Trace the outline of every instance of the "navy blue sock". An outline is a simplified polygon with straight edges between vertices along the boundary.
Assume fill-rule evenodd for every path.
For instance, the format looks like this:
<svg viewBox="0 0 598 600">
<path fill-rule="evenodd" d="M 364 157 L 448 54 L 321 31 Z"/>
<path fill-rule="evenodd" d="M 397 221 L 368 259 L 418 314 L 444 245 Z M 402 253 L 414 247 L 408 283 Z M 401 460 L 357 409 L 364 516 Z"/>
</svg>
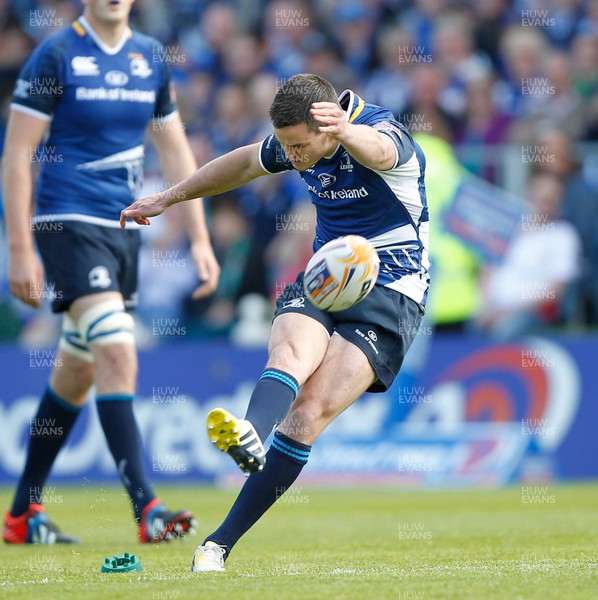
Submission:
<svg viewBox="0 0 598 600">
<path fill-rule="evenodd" d="M 277 431 L 271 446 L 266 455 L 266 463 L 263 471 L 250 475 L 226 518 L 222 524 L 215 532 L 208 536 L 204 542 L 211 541 L 226 547 L 226 558 L 239 538 L 252 527 L 257 521 L 294 482 L 307 462 L 312 446 L 300 443 Z"/>
<path fill-rule="evenodd" d="M 18 484 L 11 511 L 12 516 L 18 516 L 26 512 L 31 503 L 41 504 L 44 485 L 55 459 L 67 438 L 82 408 L 67 402 L 55 394 L 48 385 L 43 395 L 36 416 L 30 421 L 29 436 L 29 445 L 25 467 Z"/>
<path fill-rule="evenodd" d="M 278 369 L 268 368 L 262 374 L 251 396 L 245 418 L 252 423 L 262 442 L 267 438 L 276 424 L 280 424 L 287 414 L 289 409 L 297 394 L 299 386 L 297 380 L 289 374 Z"/>
<path fill-rule="evenodd" d="M 96 399 L 98 415 L 111 453 L 114 459 L 122 482 L 130 496 L 136 520 L 139 522 L 143 510 L 155 497 L 145 471 L 142 442 L 133 411 L 133 395 L 100 395 Z"/>
</svg>

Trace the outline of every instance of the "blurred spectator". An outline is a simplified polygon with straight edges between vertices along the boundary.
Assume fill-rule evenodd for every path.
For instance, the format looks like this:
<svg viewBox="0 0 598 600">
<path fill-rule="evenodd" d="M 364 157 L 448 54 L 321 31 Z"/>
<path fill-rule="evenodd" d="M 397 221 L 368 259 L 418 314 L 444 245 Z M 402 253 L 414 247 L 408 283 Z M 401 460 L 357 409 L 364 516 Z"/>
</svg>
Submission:
<svg viewBox="0 0 598 600">
<path fill-rule="evenodd" d="M 547 15 L 542 17 L 542 29 L 547 38 L 553 46 L 565 49 L 569 48 L 572 39 L 575 33 L 583 13 L 582 3 L 577 0 L 551 0 L 548 2 L 537 3 L 538 14 Z"/>
<path fill-rule="evenodd" d="M 210 69 L 212 74 L 220 72 L 222 57 L 229 41 L 234 38 L 240 31 L 240 25 L 237 15 L 233 6 L 223 2 L 210 3 L 203 13 L 200 21 L 191 20 L 187 21 L 188 26 L 178 34 L 183 53 L 190 57 L 190 68 Z"/>
<path fill-rule="evenodd" d="M 269 287 L 269 295 L 273 305 L 288 283 L 295 281 L 296 275 L 304 270 L 305 266 L 313 254 L 313 242 L 316 222 L 315 207 L 306 200 L 297 204 L 293 209 L 282 214 L 277 233 L 267 249 L 268 262 L 270 266 L 268 275 Z"/>
<path fill-rule="evenodd" d="M 207 298 L 197 301 L 187 299 L 185 308 L 188 325 L 187 329 L 191 337 L 226 338 L 237 320 L 237 303 L 245 294 L 256 293 L 266 296 L 265 269 L 262 258 L 263 252 L 252 252 L 252 238 L 249 224 L 238 207 L 235 198 L 229 195 L 221 195 L 210 203 L 212 217 L 210 227 L 212 242 L 216 256 L 221 267 L 221 278 L 216 293 Z"/>
<path fill-rule="evenodd" d="M 396 28 L 389 28 L 381 33 L 378 39 L 377 50 L 378 66 L 372 72 L 364 89 L 364 96 L 372 103 L 387 107 L 399 120 L 401 114 L 405 112 L 409 97 L 411 88 L 410 69 L 419 58 L 414 51 L 413 38 L 409 32 Z"/>
<path fill-rule="evenodd" d="M 519 160 L 519 146 L 545 148 L 543 160 L 533 163 L 534 169 L 558 173 L 564 184 L 564 215 L 580 233 L 584 255 L 579 291 L 579 319 L 585 323 L 598 323 L 598 207 L 598 181 L 593 150 L 585 154 L 583 172 L 574 164 L 571 140 L 598 142 L 598 0 L 516 0 L 410 0 L 262 0 L 137 0 L 133 20 L 142 30 L 161 39 L 169 51 L 164 56 L 172 68 L 180 110 L 198 163 L 203 164 L 234 146 L 261 140 L 272 131 L 267 112 L 275 91 L 292 74 L 308 71 L 323 75 L 340 91 L 351 87 L 367 101 L 389 107 L 412 133 L 433 141 L 427 172 L 430 205 L 445 206 L 453 180 L 461 175 L 451 153 L 439 150 L 443 140 L 455 145 L 462 161 L 472 173 L 516 191 L 525 181 L 526 164 Z M 0 0 L 0 139 L 18 70 L 34 46 L 57 28 L 69 26 L 79 8 L 72 0 Z M 295 214 L 305 196 L 298 177 L 264 178 L 228 195 L 221 214 L 244 220 L 243 235 L 250 255 L 274 273 L 274 255 L 264 249 L 280 237 L 283 215 Z M 459 283 L 476 284 L 477 260 L 461 246 Z M 152 183 L 157 164 L 154 151 L 147 149 L 146 178 Z M 463 315 L 471 313 L 476 303 L 474 289 L 466 286 L 465 305 Z M 162 231 L 154 241 L 149 235 L 145 258 L 151 266 L 152 243 L 163 244 Z M 434 288 L 445 289 L 447 270 L 439 268 Z M 461 326 L 467 317 L 443 316 Z M 0 303 L 9 295 L 0 281 Z M 221 309 L 230 316 L 238 310 L 233 299 L 233 310 Z M 184 284 L 177 279 L 171 286 L 178 291 Z M 255 286 L 267 294 L 263 282 Z M 183 253 L 172 237 L 173 248 Z M 20 313 L 23 324 L 29 318 Z M 511 176 L 513 166 L 520 172 Z"/>
<path fill-rule="evenodd" d="M 79 4 L 68 0 L 40 0 L 32 2 L 16 2 L 13 4 L 18 11 L 24 31 L 38 42 L 59 30 L 70 25 L 80 14 L 80 8 Z"/>
<path fill-rule="evenodd" d="M 426 132 L 449 142 L 454 139 L 457 126 L 457 119 L 449 113 L 441 103 L 441 94 L 446 81 L 445 75 L 438 65 L 431 63 L 415 65 L 412 71 L 412 82 L 410 102 L 405 111 L 405 115 L 399 121 L 403 122 L 411 132 Z"/>
<path fill-rule="evenodd" d="M 509 2 L 506 0 L 480 0 L 474 2 L 472 7 L 475 14 L 474 23 L 474 32 L 475 46 L 491 59 L 494 69 L 498 69 L 500 65 L 500 40 L 508 23 L 509 17 L 508 9 Z"/>
<path fill-rule="evenodd" d="M 561 179 L 563 186 L 563 218 L 570 222 L 576 229 L 580 238 L 583 252 L 580 273 L 578 307 L 580 311 L 579 320 L 586 323 L 598 324 L 598 191 L 591 188 L 585 180 L 578 164 L 574 159 L 571 144 L 571 138 L 563 130 L 551 128 L 539 134 L 535 145 L 547 159 L 537 163 L 536 169 L 554 174 Z"/>
<path fill-rule="evenodd" d="M 269 117 L 269 109 L 276 93 L 279 80 L 271 74 L 262 73 L 251 80 L 245 90 L 247 95 L 247 103 L 246 110 L 250 113 L 250 117 L 254 124 L 258 140 L 270 134 L 272 129 Z"/>
<path fill-rule="evenodd" d="M 573 40 L 571 65 L 573 70 L 573 87 L 577 95 L 582 99 L 587 100 L 593 97 L 598 89 L 598 37 L 583 36 L 579 35 Z"/>
<path fill-rule="evenodd" d="M 3 143 L 8 111 L 8 106 L 12 97 L 12 93 L 20 68 L 33 49 L 34 45 L 31 39 L 21 28 L 15 14 L 10 11 L 7 0 L 0 0 L 0 143 Z"/>
<path fill-rule="evenodd" d="M 184 93 L 177 93 L 177 98 L 182 119 L 187 127 L 195 129 L 206 130 L 213 122 L 213 112 L 215 104 L 215 83 L 213 75 L 208 71 L 196 71 L 189 74 L 182 86 Z"/>
<path fill-rule="evenodd" d="M 240 190 L 238 194 L 241 209 L 246 217 L 252 222 L 254 235 L 265 248 L 280 229 L 279 223 L 282 215 L 307 196 L 305 189 L 298 177 L 261 177 L 244 187 L 248 188 Z"/>
<path fill-rule="evenodd" d="M 523 216 L 521 231 L 514 237 L 502 261 L 497 267 L 488 269 L 482 280 L 483 306 L 476 322 L 481 329 L 499 338 L 508 338 L 530 332 L 537 327 L 559 323 L 562 316 L 563 304 L 567 289 L 579 275 L 581 242 L 575 229 L 561 218 L 564 189 L 562 182 L 555 174 L 540 173 L 533 176 L 529 182 L 528 197 L 531 212 Z"/>
<path fill-rule="evenodd" d="M 170 40 L 173 34 L 172 25 L 168 17 L 168 7 L 165 0 L 135 0 L 131 17 L 131 20 L 134 27 L 153 37 L 166 41 Z"/>
<path fill-rule="evenodd" d="M 9 9 L 4 7 L 7 12 L 2 14 L 0 45 L 0 71 L 3 77 L 8 73 L 16 76 L 21 66 L 31 52 L 34 46 L 32 41 L 21 27 L 15 15 L 11 13 Z M 6 88 L 2 88 L 4 93 Z"/>
<path fill-rule="evenodd" d="M 576 94 L 573 82 L 573 65 L 569 56 L 564 52 L 552 52 L 545 58 L 545 70 L 551 93 L 547 96 L 545 105 L 539 111 L 536 116 L 541 119 L 549 120 L 556 126 L 560 128 L 566 128 L 569 134 L 575 139 L 579 139 L 582 135 L 585 122 L 583 114 L 583 105 L 580 97 Z"/>
<path fill-rule="evenodd" d="M 474 52 L 471 27 L 464 13 L 453 13 L 439 19 L 435 35 L 435 48 L 434 59 L 443 70 L 446 77 L 445 85 L 442 91 L 441 101 L 443 106 L 453 117 L 460 118 L 465 113 L 467 106 L 466 88 L 469 82 L 489 73 L 492 65 L 489 60 Z"/>
<path fill-rule="evenodd" d="M 135 314 L 150 336 L 154 319 L 175 319 L 181 315 L 183 308 L 183 300 L 188 297 L 198 284 L 197 276 L 189 250 L 188 238 L 185 234 L 181 211 L 169 211 L 165 218 L 156 220 L 151 227 L 144 229 L 142 233 L 142 246 L 139 256 L 139 292 L 140 302 Z M 150 177 L 146 179 L 141 194 L 148 194 L 164 188 L 165 184 Z M 149 337 L 143 337 L 142 327 L 138 333 L 142 346 L 158 341 Z"/>
<path fill-rule="evenodd" d="M 400 16 L 400 23 L 402 28 L 413 33 L 414 40 L 417 47 L 421 49 L 422 54 L 430 55 L 435 52 L 434 41 L 434 34 L 438 18 L 446 11 L 449 4 L 447 0 L 415 0 L 411 8 L 407 9 L 404 14 Z"/>
<path fill-rule="evenodd" d="M 315 20 L 315 16 L 311 10 L 308 3 L 295 0 L 278 0 L 270 3 L 266 10 L 264 21 L 264 29 L 263 33 L 270 62 L 277 77 L 288 78 L 297 73 L 308 71 L 305 53 L 315 46 L 320 46 L 323 35 L 319 33 Z"/>
<path fill-rule="evenodd" d="M 341 51 L 343 61 L 357 76 L 363 76 L 371 65 L 374 52 L 374 34 L 378 18 L 373 6 L 354 0 L 338 3 L 333 15 L 333 22 L 336 26 L 331 28 L 331 32 Z"/>
<path fill-rule="evenodd" d="M 508 137 L 509 129 L 512 119 L 495 105 L 493 95 L 493 82 L 489 75 L 483 75 L 470 81 L 467 86 L 467 109 L 458 128 L 455 141 L 460 150 L 460 158 L 462 163 L 469 171 L 482 177 L 491 182 L 496 182 L 496 175 L 494 167 L 489 159 L 494 151 L 495 145 L 503 143 Z"/>
<path fill-rule="evenodd" d="M 223 73 L 230 81 L 241 84 L 248 83 L 251 79 L 259 74 L 265 62 L 265 54 L 261 45 L 255 36 L 248 34 L 237 35 L 229 41 L 224 50 L 222 63 Z"/>
<path fill-rule="evenodd" d="M 225 153 L 239 146 L 245 145 L 253 140 L 255 136 L 255 124 L 246 105 L 247 100 L 244 88 L 240 84 L 233 83 L 222 87 L 216 95 L 215 102 L 215 119 L 210 128 L 210 137 L 214 146 L 216 155 Z"/>
<path fill-rule="evenodd" d="M 424 152 L 427 161 L 426 182 L 426 189 L 430 218 L 430 247 L 431 279 L 434 283 L 431 287 L 427 305 L 427 323 L 439 331 L 464 331 L 467 324 L 477 311 L 480 303 L 478 281 L 479 261 L 471 249 L 459 238 L 447 230 L 444 224 L 445 216 L 451 205 L 463 177 L 463 172 L 451 145 L 441 138 L 426 134 L 420 134 L 413 136 Z"/>
<path fill-rule="evenodd" d="M 323 38 L 316 44 L 310 46 L 306 53 L 306 71 L 317 74 L 325 78 L 332 83 L 336 90 L 340 91 L 345 89 L 354 87 L 356 82 L 354 78 L 355 75 L 342 60 L 340 56 L 340 52 L 333 46 L 327 43 Z"/>
<path fill-rule="evenodd" d="M 502 37 L 500 46 L 501 66 L 501 79 L 497 84 L 496 88 L 499 104 L 506 113 L 516 117 L 526 116 L 534 112 L 539 96 L 530 92 L 543 85 L 542 59 L 547 48 L 547 44 L 545 39 L 537 28 L 525 28 L 517 26 L 510 26 Z"/>
<path fill-rule="evenodd" d="M 188 137 L 191 148 L 197 163 L 200 166 L 210 161 L 214 157 L 214 153 L 211 141 L 208 137 L 205 132 L 196 131 L 190 133 Z"/>
<path fill-rule="evenodd" d="M 585 127 L 583 133 L 583 139 L 595 141 L 598 139 L 598 34 L 592 36 L 582 35 L 577 36 L 573 42 L 572 51 L 573 79 L 573 87 L 576 93 L 584 102 Z"/>
<path fill-rule="evenodd" d="M 586 7 L 585 16 L 580 19 L 577 29 L 580 34 L 596 38 L 598 35 L 598 0 L 587 0 Z"/>
</svg>

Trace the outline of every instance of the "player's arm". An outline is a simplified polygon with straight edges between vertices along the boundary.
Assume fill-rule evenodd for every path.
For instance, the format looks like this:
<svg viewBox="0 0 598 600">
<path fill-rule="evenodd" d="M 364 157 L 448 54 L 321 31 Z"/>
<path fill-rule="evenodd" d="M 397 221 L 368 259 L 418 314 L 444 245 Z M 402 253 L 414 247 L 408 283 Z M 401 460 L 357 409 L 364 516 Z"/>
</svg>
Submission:
<svg viewBox="0 0 598 600">
<path fill-rule="evenodd" d="M 47 120 L 12 108 L 9 117 L 3 155 L 3 202 L 9 248 L 8 280 L 12 294 L 20 300 L 37 308 L 41 305 L 38 293 L 42 287 L 44 274 L 42 266 L 35 252 L 31 224 L 32 203 L 34 182 L 31 157 L 42 139 L 48 124 Z"/>
<path fill-rule="evenodd" d="M 191 175 L 178 184 L 160 193 L 140 199 L 121 212 L 121 227 L 125 227 L 127 217 L 131 218 L 139 224 L 147 225 L 151 222 L 148 217 L 157 216 L 169 207 L 180 202 L 186 201 L 201 197 L 218 195 L 237 188 L 261 176 L 269 174 L 261 165 L 259 157 L 261 142 L 241 147 L 211 161 L 197 170 Z"/>
<path fill-rule="evenodd" d="M 190 250 L 202 284 L 194 291 L 193 298 L 201 298 L 215 291 L 218 283 L 220 268 L 215 257 L 207 228 L 203 200 L 199 197 L 196 201 L 185 203 L 179 207 L 191 245 Z M 175 112 L 167 122 L 160 123 L 160 127 L 150 127 L 150 138 L 158 154 L 164 179 L 169 182 L 173 183 L 182 181 L 197 169 L 196 162 L 186 136 L 179 113 Z"/>
<path fill-rule="evenodd" d="M 322 124 L 317 131 L 325 133 L 339 142 L 357 162 L 371 169 L 378 170 L 387 170 L 393 168 L 397 162 L 397 148 L 390 137 L 367 125 L 358 125 L 347 122 L 345 113 L 338 104 L 327 102 L 319 102 L 312 105 L 311 112 L 315 120 Z"/>
</svg>

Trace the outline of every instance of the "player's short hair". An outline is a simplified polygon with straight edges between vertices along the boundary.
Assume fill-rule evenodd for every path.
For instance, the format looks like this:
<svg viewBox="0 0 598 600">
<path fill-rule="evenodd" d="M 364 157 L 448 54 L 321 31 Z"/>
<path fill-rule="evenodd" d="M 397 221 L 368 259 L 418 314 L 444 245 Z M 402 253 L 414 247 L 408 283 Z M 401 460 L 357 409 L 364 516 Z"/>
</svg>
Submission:
<svg viewBox="0 0 598 600">
<path fill-rule="evenodd" d="M 331 83 L 322 77 L 311 74 L 298 74 L 287 80 L 277 92 L 269 111 L 270 118 L 274 128 L 278 129 L 302 123 L 306 123 L 310 130 L 316 130 L 317 126 L 310 111 L 312 104 L 316 102 L 329 102 L 338 103 L 337 93 Z"/>
</svg>

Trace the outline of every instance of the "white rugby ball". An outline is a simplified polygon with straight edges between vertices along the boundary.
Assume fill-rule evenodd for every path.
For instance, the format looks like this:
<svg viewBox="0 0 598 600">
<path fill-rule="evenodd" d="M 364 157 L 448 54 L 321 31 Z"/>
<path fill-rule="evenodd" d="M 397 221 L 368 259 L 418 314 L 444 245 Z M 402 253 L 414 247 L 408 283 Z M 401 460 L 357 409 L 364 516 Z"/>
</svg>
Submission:
<svg viewBox="0 0 598 600">
<path fill-rule="evenodd" d="M 377 279 L 379 270 L 379 257 L 373 245 L 364 237 L 356 235 L 348 235 L 328 242 L 315 253 L 306 266 L 303 283 L 305 292 L 310 302 L 320 309 L 333 312 L 344 310 L 363 300 L 373 287 Z"/>
</svg>

